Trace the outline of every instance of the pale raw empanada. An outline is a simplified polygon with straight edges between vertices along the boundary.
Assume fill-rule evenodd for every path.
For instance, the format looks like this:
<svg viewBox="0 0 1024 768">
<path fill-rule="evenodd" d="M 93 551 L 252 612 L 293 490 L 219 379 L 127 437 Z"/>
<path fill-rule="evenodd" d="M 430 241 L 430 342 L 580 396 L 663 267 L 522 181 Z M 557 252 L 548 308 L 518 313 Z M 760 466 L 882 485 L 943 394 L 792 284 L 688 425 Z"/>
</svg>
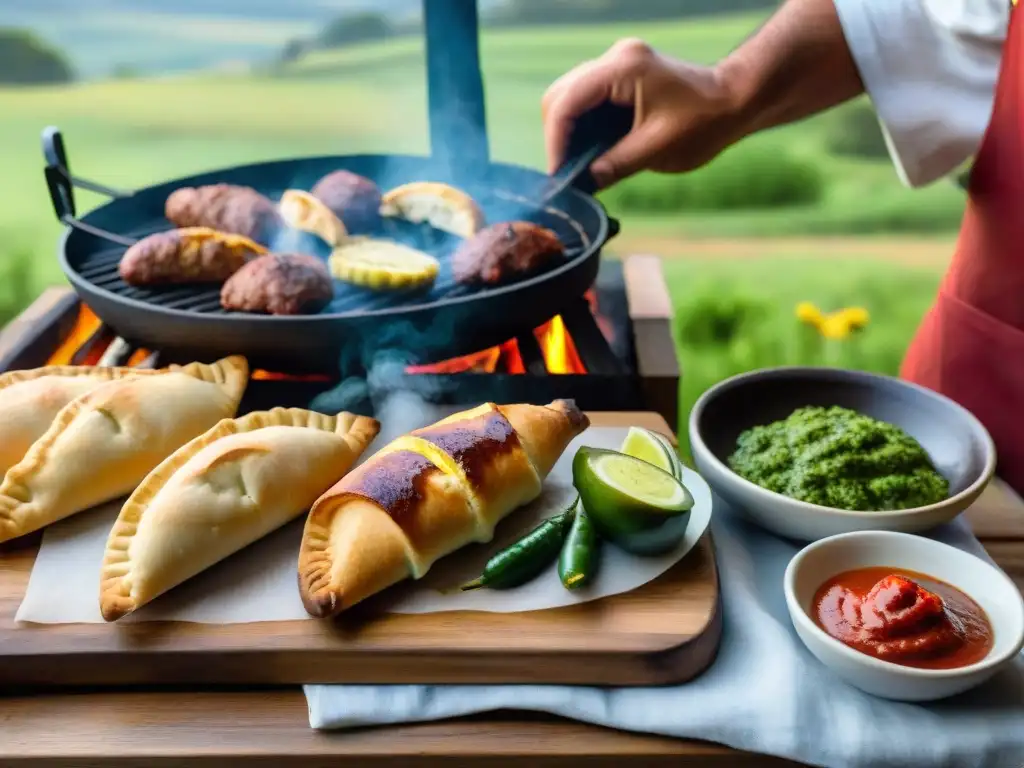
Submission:
<svg viewBox="0 0 1024 768">
<path fill-rule="evenodd" d="M 165 369 L 156 370 L 125 367 L 108 367 L 63 365 L 11 371 L 0 376 L 0 478 L 24 457 L 32 444 L 45 433 L 60 410 L 73 400 L 94 390 L 113 380 L 164 373 Z"/>
<path fill-rule="evenodd" d="M 113 380 L 67 404 L 57 415 L 45 433 L 32 445 L 23 459 L 8 471 L 0 487 L 0 542 L 21 536 L 96 505 L 129 494 L 151 470 L 181 446 L 236 412 L 248 379 L 248 365 L 244 357 L 227 357 L 211 365 L 195 363 L 157 375 Z"/>
<path fill-rule="evenodd" d="M 380 430 L 375 419 L 343 412 L 334 417 L 300 409 L 277 408 L 223 421 L 170 456 L 148 476 L 125 503 L 110 533 L 101 570 L 100 604 L 103 617 L 111 622 L 133 611 L 200 572 L 259 539 L 306 511 L 326 489 L 348 472 Z"/>
</svg>

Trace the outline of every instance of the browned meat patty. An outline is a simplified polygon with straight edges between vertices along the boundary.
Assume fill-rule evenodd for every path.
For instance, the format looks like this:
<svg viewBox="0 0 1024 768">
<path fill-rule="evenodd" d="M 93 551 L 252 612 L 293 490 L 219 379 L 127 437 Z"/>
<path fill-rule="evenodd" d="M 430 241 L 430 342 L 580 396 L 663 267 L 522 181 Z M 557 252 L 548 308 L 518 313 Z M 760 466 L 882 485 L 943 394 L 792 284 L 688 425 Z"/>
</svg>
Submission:
<svg viewBox="0 0 1024 768">
<path fill-rule="evenodd" d="M 564 249 L 556 234 L 549 229 L 524 221 L 493 223 L 462 243 L 453 256 L 453 269 L 456 280 L 461 283 L 495 285 L 512 280 L 540 269 L 552 260 L 564 255 Z"/>
<path fill-rule="evenodd" d="M 126 251 L 119 263 L 119 273 L 126 283 L 136 286 L 183 283 L 223 282 L 250 260 L 266 253 L 266 249 L 246 237 L 222 233 L 208 228 L 186 228 L 153 234 L 141 240 Z"/>
<path fill-rule="evenodd" d="M 269 199 L 251 187 L 223 184 L 181 188 L 174 191 L 165 201 L 165 215 L 176 227 L 207 227 L 224 232 L 242 235 L 265 244 L 269 243 L 272 236 L 283 224 L 275 204 Z"/>
<path fill-rule="evenodd" d="M 227 280 L 221 291 L 221 303 L 224 309 L 278 315 L 293 315 L 317 312 L 329 303 L 333 295 L 333 283 L 326 266 L 318 258 L 305 254 L 269 254 L 250 261 Z"/>
<path fill-rule="evenodd" d="M 379 222 L 379 211 L 381 203 L 381 193 L 374 181 L 345 170 L 339 170 L 322 177 L 310 192 L 329 207 L 342 221 L 349 232 L 373 230 Z"/>
</svg>

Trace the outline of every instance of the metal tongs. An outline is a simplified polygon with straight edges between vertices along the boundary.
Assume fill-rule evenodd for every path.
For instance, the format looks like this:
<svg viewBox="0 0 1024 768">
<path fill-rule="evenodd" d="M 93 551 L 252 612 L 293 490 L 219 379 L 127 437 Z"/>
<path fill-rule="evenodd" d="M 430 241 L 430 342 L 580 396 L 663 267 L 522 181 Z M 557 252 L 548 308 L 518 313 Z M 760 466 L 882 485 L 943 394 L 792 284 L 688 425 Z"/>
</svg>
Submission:
<svg viewBox="0 0 1024 768">
<path fill-rule="evenodd" d="M 538 197 L 538 207 L 543 207 L 571 185 L 591 195 L 598 188 L 590 172 L 591 164 L 613 147 L 630 132 L 634 123 L 634 107 L 616 105 L 606 101 L 577 118 L 569 140 L 565 159 L 557 171 L 550 177 L 542 188 Z"/>
</svg>

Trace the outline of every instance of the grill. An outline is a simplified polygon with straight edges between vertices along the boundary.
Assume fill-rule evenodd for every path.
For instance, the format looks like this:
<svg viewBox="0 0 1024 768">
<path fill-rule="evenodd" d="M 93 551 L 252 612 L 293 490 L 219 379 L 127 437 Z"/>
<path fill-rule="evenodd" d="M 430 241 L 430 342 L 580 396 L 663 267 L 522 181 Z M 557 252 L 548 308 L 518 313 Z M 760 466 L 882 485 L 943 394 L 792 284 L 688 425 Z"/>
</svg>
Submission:
<svg viewBox="0 0 1024 768">
<path fill-rule="evenodd" d="M 592 194 L 593 185 L 588 175 L 545 199 L 548 177 L 527 167 L 490 163 L 479 64 L 477 7 L 466 0 L 424 0 L 430 125 L 432 150 L 430 157 L 374 155 L 301 158 L 222 169 L 128 193 L 73 176 L 60 130 L 49 127 L 43 137 L 47 185 L 58 218 L 68 226 L 59 249 L 60 264 L 76 292 L 111 329 L 132 343 L 205 361 L 236 352 L 247 355 L 254 366 L 308 372 L 356 364 L 381 348 L 402 349 L 413 363 L 470 353 L 518 337 L 530 344 L 524 333 L 559 315 L 572 319 L 574 338 L 594 337 L 597 330 L 582 298 L 597 276 L 601 248 L 619 229 Z M 175 188 L 223 182 L 253 187 L 275 201 L 286 188 L 309 189 L 322 175 L 342 168 L 373 179 L 382 190 L 415 180 L 443 181 L 462 188 L 479 202 L 489 223 L 526 219 L 554 230 L 566 248 L 566 257 L 540 274 L 495 288 L 471 288 L 454 283 L 449 261 L 458 239 L 427 227 L 391 220 L 379 234 L 431 253 L 442 263 L 439 277 L 428 291 L 400 294 L 373 292 L 336 281 L 334 301 L 317 315 L 280 317 L 228 312 L 220 307 L 219 288 L 190 286 L 146 290 L 126 285 L 116 271 L 125 248 L 140 238 L 171 227 L 162 213 L 165 199 Z M 576 160 L 614 141 L 628 127 L 620 120 L 592 120 L 573 140 L 569 155 Z M 273 251 L 301 251 L 327 258 L 327 246 L 312 235 L 287 231 L 271 245 Z M 76 217 L 74 187 L 101 192 L 113 199 L 81 217 Z M 597 368 L 614 366 L 614 358 L 603 349 L 591 363 Z"/>
<path fill-rule="evenodd" d="M 425 366 L 411 366 L 396 358 L 372 373 L 354 368 L 303 375 L 293 369 L 254 370 L 240 409 L 242 413 L 279 406 L 309 408 L 331 413 L 343 409 L 379 417 L 393 395 L 413 397 L 414 401 L 466 407 L 488 401 L 546 403 L 555 398 L 573 398 L 584 410 L 655 410 L 671 424 L 676 424 L 680 373 L 671 331 L 671 309 L 660 261 L 656 256 L 638 255 L 603 262 L 593 288 L 562 317 L 565 333 L 582 365 L 560 370 L 551 365 L 551 337 L 539 340 L 535 334 L 525 330 L 499 348 Z M 160 348 L 140 347 L 120 336 L 67 289 L 50 289 L 6 330 L 0 343 L 0 372 L 52 364 L 157 366 L 191 361 L 196 357 L 186 352 L 178 356 Z M 493 365 L 475 365 L 484 358 Z"/>
</svg>

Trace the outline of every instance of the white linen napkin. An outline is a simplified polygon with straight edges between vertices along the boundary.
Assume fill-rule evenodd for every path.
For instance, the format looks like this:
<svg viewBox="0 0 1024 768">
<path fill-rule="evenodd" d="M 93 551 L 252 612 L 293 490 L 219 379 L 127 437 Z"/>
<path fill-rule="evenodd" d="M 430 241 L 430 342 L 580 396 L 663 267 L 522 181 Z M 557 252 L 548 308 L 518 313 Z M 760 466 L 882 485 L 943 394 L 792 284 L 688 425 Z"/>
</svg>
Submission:
<svg viewBox="0 0 1024 768">
<path fill-rule="evenodd" d="M 847 685 L 806 651 L 793 631 L 782 592 L 784 569 L 799 547 L 744 522 L 716 497 L 713 530 L 720 569 L 725 627 L 720 652 L 711 668 L 691 683 L 669 687 L 611 688 L 522 685 L 487 686 L 363 685 L 311 685 L 305 687 L 312 729 L 339 729 L 370 725 L 435 720 L 500 709 L 534 710 L 619 729 L 711 741 L 748 751 L 773 755 L 827 768 L 1013 768 L 1024 767 L 1024 654 L 1010 668 L 974 691 L 929 706 L 880 700 Z M 935 538 L 984 557 L 984 551 L 965 523 L 959 520 L 934 534 Z"/>
</svg>

